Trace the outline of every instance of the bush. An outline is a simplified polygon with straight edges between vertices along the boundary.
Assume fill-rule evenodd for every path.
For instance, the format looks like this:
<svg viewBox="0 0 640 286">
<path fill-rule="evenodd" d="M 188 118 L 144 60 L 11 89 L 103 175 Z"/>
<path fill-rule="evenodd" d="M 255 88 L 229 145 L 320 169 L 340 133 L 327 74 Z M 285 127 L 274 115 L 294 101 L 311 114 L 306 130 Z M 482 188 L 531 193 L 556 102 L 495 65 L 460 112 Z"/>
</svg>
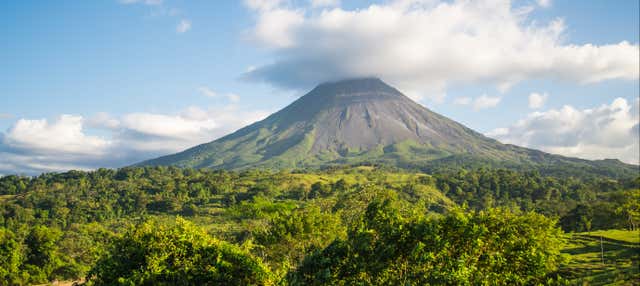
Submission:
<svg viewBox="0 0 640 286">
<path fill-rule="evenodd" d="M 456 211 L 440 219 L 411 218 L 403 217 L 393 198 L 371 202 L 358 227 L 350 232 L 347 240 L 336 240 L 326 248 L 306 258 L 300 267 L 290 277 L 291 285 L 490 285 L 524 285 L 546 283 L 549 274 L 556 270 L 561 260 L 559 245 L 563 237 L 561 230 L 555 226 L 556 222 L 535 213 L 517 214 L 501 209 L 491 209 L 486 211 L 467 213 Z"/>
<path fill-rule="evenodd" d="M 113 243 L 109 254 L 99 260 L 87 277 L 87 285 L 269 285 L 273 284 L 271 272 L 257 259 L 235 246 L 210 237 L 204 231 L 185 220 L 177 217 L 175 224 L 171 226 L 154 221 L 147 221 L 132 228 L 124 235 Z"/>
</svg>

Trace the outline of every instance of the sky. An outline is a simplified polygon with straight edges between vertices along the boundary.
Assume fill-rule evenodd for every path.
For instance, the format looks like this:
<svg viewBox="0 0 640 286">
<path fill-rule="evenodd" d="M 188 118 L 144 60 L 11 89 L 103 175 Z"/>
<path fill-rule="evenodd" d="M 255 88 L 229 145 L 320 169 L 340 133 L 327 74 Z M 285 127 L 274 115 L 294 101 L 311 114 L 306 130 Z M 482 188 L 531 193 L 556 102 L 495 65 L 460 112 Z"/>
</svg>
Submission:
<svg viewBox="0 0 640 286">
<path fill-rule="evenodd" d="M 323 81 L 376 76 L 425 106 L 499 141 L 539 149 L 552 153 L 590 159 L 614 158 L 634 165 L 639 163 L 639 1 L 484 0 L 472 1 L 406 0 L 371 1 L 348 0 L 272 0 L 218 1 L 156 0 L 38 1 L 0 1 L 0 174 L 33 174 L 70 170 L 120 167 L 208 142 L 279 110 Z"/>
</svg>

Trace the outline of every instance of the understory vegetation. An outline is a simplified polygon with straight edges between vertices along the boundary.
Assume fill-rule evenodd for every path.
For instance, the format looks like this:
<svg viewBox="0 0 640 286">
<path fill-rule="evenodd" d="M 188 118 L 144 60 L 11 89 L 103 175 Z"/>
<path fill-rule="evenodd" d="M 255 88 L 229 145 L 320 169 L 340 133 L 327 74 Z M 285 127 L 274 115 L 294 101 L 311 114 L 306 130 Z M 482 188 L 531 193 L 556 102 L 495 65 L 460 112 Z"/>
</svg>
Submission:
<svg viewBox="0 0 640 286">
<path fill-rule="evenodd" d="M 610 179 L 599 177 L 552 177 L 538 173 L 482 168 L 435 173 L 430 175 L 380 167 L 361 166 L 313 171 L 280 171 L 250 170 L 238 172 L 157 167 L 104 169 L 88 172 L 73 171 L 34 177 L 8 176 L 0 178 L 0 285 L 25 285 L 51 282 L 55 280 L 76 281 L 89 285 L 491 285 L 579 284 L 597 285 L 638 282 L 638 224 L 640 220 L 640 178 Z"/>
</svg>

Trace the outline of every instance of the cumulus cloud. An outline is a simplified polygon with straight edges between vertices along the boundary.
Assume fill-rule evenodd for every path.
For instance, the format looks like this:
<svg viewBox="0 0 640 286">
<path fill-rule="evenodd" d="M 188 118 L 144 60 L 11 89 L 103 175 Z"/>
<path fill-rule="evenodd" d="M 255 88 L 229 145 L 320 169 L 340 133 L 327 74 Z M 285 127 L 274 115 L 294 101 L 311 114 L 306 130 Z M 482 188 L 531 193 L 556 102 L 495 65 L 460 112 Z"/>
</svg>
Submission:
<svg viewBox="0 0 640 286">
<path fill-rule="evenodd" d="M 553 109 L 543 112 L 534 112 L 511 126 L 498 128 L 488 133 L 487 136 L 493 137 L 503 142 L 539 149 L 552 153 L 591 159 L 615 158 L 625 162 L 638 164 L 640 159 L 639 133 L 639 100 L 631 103 L 622 98 L 617 98 L 610 104 L 606 104 L 595 108 L 581 110 L 571 106 L 567 105 L 559 109 Z"/>
<path fill-rule="evenodd" d="M 343 78 L 377 76 L 407 91 L 425 95 L 441 93 L 451 83 L 492 83 L 503 92 L 522 80 L 544 78 L 564 80 L 586 84 L 612 79 L 636 80 L 639 73 L 638 44 L 623 42 L 603 45 L 566 43 L 566 26 L 561 18 L 544 23 L 529 19 L 530 7 L 514 7 L 509 0 L 451 1 L 398 0 L 375 4 L 356 10 L 349 10 L 338 7 L 318 10 L 308 6 L 295 6 L 289 1 L 267 1 L 247 0 L 246 4 L 255 14 L 256 20 L 249 33 L 253 40 L 273 52 L 275 61 L 258 66 L 245 74 L 247 79 L 267 82 L 284 88 L 307 88 L 319 82 Z"/>
<path fill-rule="evenodd" d="M 453 103 L 457 105 L 471 105 L 475 111 L 495 107 L 501 102 L 502 98 L 498 96 L 489 96 L 484 94 L 474 99 L 471 97 L 459 97 L 454 99 Z"/>
<path fill-rule="evenodd" d="M 93 169 L 99 167 L 117 167 L 127 165 L 158 156 L 180 151 L 204 142 L 208 142 L 248 124 L 266 117 L 269 113 L 262 111 L 251 112 L 240 110 L 232 106 L 207 110 L 196 107 L 187 108 L 178 114 L 132 113 L 115 117 L 105 113 L 99 113 L 86 119 L 78 115 L 62 115 L 51 122 L 45 119 L 21 119 L 5 132 L 0 133 L 0 173 L 7 174 L 17 173 L 32 174 L 53 171 L 62 171 L 72 169 Z"/>
<path fill-rule="evenodd" d="M 146 137 L 154 137 L 180 139 L 188 140 L 197 136 L 205 131 L 211 131 L 217 127 L 215 120 L 208 118 L 193 119 L 179 115 L 170 115 L 147 113 L 133 113 L 123 116 L 121 123 L 122 127 L 128 131 L 137 133 Z"/>
<path fill-rule="evenodd" d="M 26 119 L 20 119 L 3 135 L 3 143 L 6 147 L 21 150 L 27 150 L 34 153 L 40 153 L 61 152 L 76 155 L 101 154 L 109 147 L 110 142 L 99 137 L 86 135 L 83 131 L 83 118 L 80 116 L 68 115 L 62 115 L 54 121 L 50 123 L 45 119 L 30 120 Z"/>
<path fill-rule="evenodd" d="M 538 93 L 534 92 L 530 94 L 528 98 L 528 102 L 529 108 L 534 109 L 540 108 L 543 107 L 548 97 L 548 93 L 539 94 L 541 93 Z"/>
<path fill-rule="evenodd" d="M 291 35 L 296 27 L 304 23 L 304 16 L 302 12 L 303 11 L 282 9 L 271 9 L 267 10 L 259 10 L 261 11 L 255 27 L 255 38 L 260 42 L 268 44 L 278 48 L 287 48 L 292 46 L 295 44 L 293 36 Z"/>
<path fill-rule="evenodd" d="M 176 27 L 176 32 L 179 33 L 184 33 L 190 30 L 191 28 L 191 21 L 190 21 L 186 19 L 182 19 L 178 24 Z"/>
<path fill-rule="evenodd" d="M 112 141 L 103 137 L 88 135 L 84 127 L 84 120 L 81 116 L 69 115 L 62 115 L 51 122 L 45 119 L 21 119 L 5 132 L 0 134 L 0 173 L 9 174 L 19 173 L 24 174 L 34 174 L 53 171 L 73 169 L 88 169 L 87 164 L 91 164 L 97 158 L 105 157 L 113 145 Z"/>
<path fill-rule="evenodd" d="M 285 1 L 283 0 L 245 0 L 245 4 L 251 9 L 256 10 L 271 10 L 278 7 L 279 6 Z"/>
</svg>

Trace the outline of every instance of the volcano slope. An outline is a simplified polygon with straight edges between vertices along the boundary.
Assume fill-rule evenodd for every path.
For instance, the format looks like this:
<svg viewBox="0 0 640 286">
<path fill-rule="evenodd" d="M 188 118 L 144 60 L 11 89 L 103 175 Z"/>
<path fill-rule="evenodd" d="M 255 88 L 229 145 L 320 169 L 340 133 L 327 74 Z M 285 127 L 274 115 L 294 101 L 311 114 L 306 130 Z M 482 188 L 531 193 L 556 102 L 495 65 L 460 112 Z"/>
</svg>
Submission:
<svg viewBox="0 0 640 286">
<path fill-rule="evenodd" d="M 541 151 L 501 143 L 472 130 L 413 101 L 394 88 L 376 78 L 364 78 L 338 81 L 321 84 L 288 106 L 264 119 L 211 142 L 199 145 L 179 153 L 150 160 L 137 164 L 142 166 L 159 165 L 200 168 L 232 169 L 263 168 L 271 169 L 320 168 L 338 165 L 375 164 L 415 169 L 432 172 L 445 169 L 470 168 L 487 166 L 523 170 L 536 170 L 546 173 L 569 175 L 594 174 L 609 177 L 629 177 L 638 175 L 638 166 L 625 164 L 617 160 L 606 160 L 592 161 L 549 154 Z"/>
</svg>

